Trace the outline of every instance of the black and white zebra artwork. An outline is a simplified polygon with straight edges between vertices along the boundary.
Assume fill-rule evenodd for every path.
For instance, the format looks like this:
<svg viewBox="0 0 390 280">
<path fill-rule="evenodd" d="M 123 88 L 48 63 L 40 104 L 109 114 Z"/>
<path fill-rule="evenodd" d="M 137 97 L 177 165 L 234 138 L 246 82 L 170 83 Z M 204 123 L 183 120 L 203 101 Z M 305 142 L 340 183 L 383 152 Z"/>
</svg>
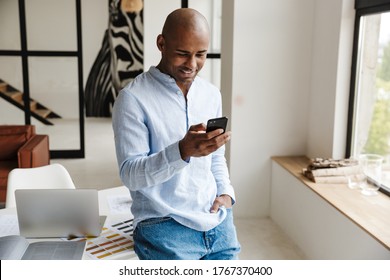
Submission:
<svg viewBox="0 0 390 280">
<path fill-rule="evenodd" d="M 107 30 L 105 32 L 101 48 L 95 60 L 88 77 L 85 89 L 85 104 L 87 117 L 111 117 L 111 110 L 119 91 L 129 82 L 133 80 L 137 75 L 143 72 L 143 0 L 109 0 L 109 21 Z"/>
</svg>

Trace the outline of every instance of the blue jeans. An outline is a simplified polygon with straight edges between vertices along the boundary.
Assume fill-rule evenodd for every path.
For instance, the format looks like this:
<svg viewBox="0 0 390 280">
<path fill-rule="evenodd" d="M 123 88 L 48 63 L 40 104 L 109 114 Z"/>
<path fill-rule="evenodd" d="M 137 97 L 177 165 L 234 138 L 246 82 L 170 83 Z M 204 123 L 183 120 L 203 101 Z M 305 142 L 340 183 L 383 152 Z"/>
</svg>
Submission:
<svg viewBox="0 0 390 280">
<path fill-rule="evenodd" d="M 137 226 L 134 232 L 135 251 L 140 260 L 223 260 L 238 259 L 238 254 L 240 250 L 240 245 L 237 239 L 236 231 L 233 222 L 232 209 L 227 209 L 227 215 L 224 221 L 215 228 L 205 232 L 193 230 L 178 223 L 173 218 L 167 217 L 149 219 L 141 222 Z"/>
</svg>

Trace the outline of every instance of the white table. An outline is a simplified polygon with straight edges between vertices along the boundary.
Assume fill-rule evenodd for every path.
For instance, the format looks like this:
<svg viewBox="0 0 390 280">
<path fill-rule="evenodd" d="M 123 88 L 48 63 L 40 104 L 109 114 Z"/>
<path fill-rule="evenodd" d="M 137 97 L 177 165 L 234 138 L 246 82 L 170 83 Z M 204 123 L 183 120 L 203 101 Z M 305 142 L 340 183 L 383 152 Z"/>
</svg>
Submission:
<svg viewBox="0 0 390 280">
<path fill-rule="evenodd" d="M 124 186 L 119 187 L 111 188 L 98 191 L 99 207 L 99 214 L 102 216 L 107 216 L 104 226 L 106 228 L 108 228 L 115 224 L 131 220 L 133 217 L 130 211 L 126 211 L 122 206 L 128 206 L 131 200 L 128 188 Z M 121 252 L 114 256 L 106 257 L 109 259 L 137 259 L 134 253 Z M 9 217 L 14 216 L 17 220 L 16 213 L 16 208 L 5 208 L 0 210 L 0 216 L 6 217 L 8 215 Z M 37 241 L 54 240 L 60 240 L 59 239 L 52 239 L 29 239 L 30 243 Z M 90 254 L 87 254 L 85 250 L 83 257 L 83 259 L 91 259 Z M 93 242 L 93 239 L 90 240 Z M 88 246 L 87 244 L 86 250 Z"/>
</svg>

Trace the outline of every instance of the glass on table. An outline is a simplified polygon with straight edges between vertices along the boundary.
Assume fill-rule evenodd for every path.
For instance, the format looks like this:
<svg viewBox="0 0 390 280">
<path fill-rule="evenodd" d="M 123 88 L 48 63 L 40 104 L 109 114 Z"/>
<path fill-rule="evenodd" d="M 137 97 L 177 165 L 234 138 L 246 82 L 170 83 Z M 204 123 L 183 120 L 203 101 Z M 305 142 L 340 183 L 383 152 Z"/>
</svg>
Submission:
<svg viewBox="0 0 390 280">
<path fill-rule="evenodd" d="M 347 186 L 351 189 L 361 189 L 363 183 L 366 178 L 366 176 L 362 173 L 358 174 L 350 175 L 346 175 L 347 182 Z"/>
<path fill-rule="evenodd" d="M 352 157 L 348 159 L 350 162 L 354 163 L 353 167 L 353 171 L 347 172 L 344 173 L 346 180 L 347 186 L 351 189 L 361 189 L 363 181 L 364 181 L 366 177 L 365 176 L 362 170 L 362 168 L 360 164 L 359 165 L 359 161 L 356 157 Z"/>
<path fill-rule="evenodd" d="M 378 191 L 381 185 L 382 181 L 382 169 L 383 157 L 379 155 L 371 154 L 363 154 L 359 156 L 359 164 L 363 171 L 364 179 L 360 185 L 361 189 L 361 193 L 364 195 L 370 196 L 378 194 Z"/>
</svg>

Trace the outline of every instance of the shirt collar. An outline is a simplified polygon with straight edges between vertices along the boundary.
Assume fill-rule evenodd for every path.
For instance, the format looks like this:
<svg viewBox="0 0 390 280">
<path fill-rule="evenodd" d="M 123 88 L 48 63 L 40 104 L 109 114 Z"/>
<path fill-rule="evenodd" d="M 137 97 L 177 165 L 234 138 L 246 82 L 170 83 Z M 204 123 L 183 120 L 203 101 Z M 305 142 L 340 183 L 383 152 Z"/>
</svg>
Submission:
<svg viewBox="0 0 390 280">
<path fill-rule="evenodd" d="M 171 76 L 160 71 L 157 67 L 153 66 L 151 66 L 149 70 L 152 76 L 159 81 L 163 83 L 169 82 L 167 83 L 172 83 L 176 84 L 175 79 L 171 77 Z"/>
<path fill-rule="evenodd" d="M 151 66 L 149 69 L 149 71 L 154 78 L 160 82 L 164 84 L 168 83 L 166 84 L 173 86 L 174 86 L 175 90 L 179 88 L 176 83 L 175 79 L 169 75 L 162 72 L 156 67 L 155 66 Z M 197 81 L 198 77 L 196 76 L 191 86 L 192 88 L 196 81 Z"/>
</svg>

